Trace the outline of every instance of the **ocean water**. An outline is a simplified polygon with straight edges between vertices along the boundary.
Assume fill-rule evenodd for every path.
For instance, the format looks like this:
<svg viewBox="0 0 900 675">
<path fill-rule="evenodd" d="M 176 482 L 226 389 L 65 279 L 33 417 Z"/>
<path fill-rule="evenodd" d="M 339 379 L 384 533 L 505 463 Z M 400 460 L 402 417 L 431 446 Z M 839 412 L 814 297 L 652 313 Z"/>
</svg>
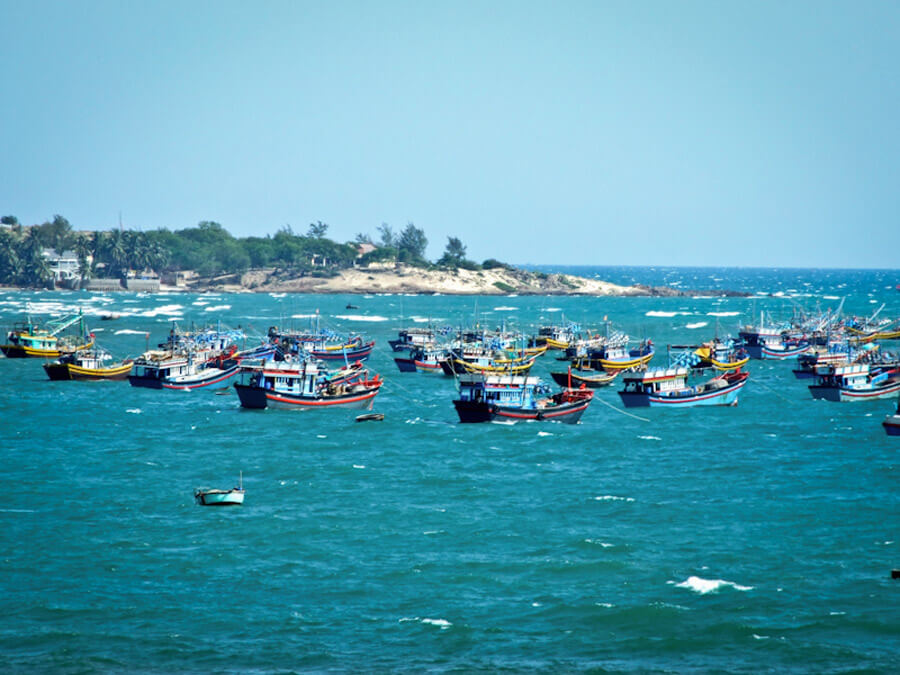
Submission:
<svg viewBox="0 0 900 675">
<path fill-rule="evenodd" d="M 628 298 L 118 294 L 0 291 L 0 327 L 21 319 L 27 304 L 42 317 L 83 306 L 99 341 L 122 357 L 163 339 L 174 316 L 184 325 L 214 321 L 262 333 L 270 324 L 304 326 L 317 309 L 331 328 L 364 332 L 378 340 L 370 365 L 388 380 L 374 403 L 384 422 L 354 423 L 355 411 L 242 411 L 232 391 L 148 391 L 117 383 L 49 382 L 37 360 L 0 359 L 0 436 L 6 492 L 0 508 L 0 650 L 4 672 L 479 672 L 896 672 L 900 666 L 900 583 L 889 576 L 900 564 L 900 439 L 885 436 L 880 423 L 897 401 L 834 404 L 812 400 L 788 362 L 750 362 L 751 377 L 736 408 L 623 411 L 614 387 L 600 390 L 580 424 L 458 425 L 452 378 L 397 372 L 386 340 L 413 322 L 512 324 L 526 331 L 565 316 L 589 326 L 606 317 L 636 337 L 652 337 L 659 350 L 655 363 L 665 363 L 665 345 L 696 342 L 732 332 L 763 310 L 787 316 L 796 303 L 808 309 L 843 306 L 846 312 L 899 317 L 898 271 L 579 268 L 624 283 L 677 283 L 684 289 L 730 288 L 755 294 L 747 298 Z M 194 505 L 194 486 L 231 487 L 243 471 L 245 506 L 215 510 Z M 534 368 L 541 375 L 560 365 L 548 354 Z M 98 320 L 108 311 L 123 314 L 113 321 Z"/>
</svg>

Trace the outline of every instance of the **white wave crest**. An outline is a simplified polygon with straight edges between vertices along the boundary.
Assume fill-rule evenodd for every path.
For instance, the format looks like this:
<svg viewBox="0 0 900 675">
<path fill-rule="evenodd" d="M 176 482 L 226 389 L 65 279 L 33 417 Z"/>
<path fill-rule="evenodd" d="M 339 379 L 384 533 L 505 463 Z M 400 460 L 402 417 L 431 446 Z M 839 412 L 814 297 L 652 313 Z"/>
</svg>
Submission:
<svg viewBox="0 0 900 675">
<path fill-rule="evenodd" d="M 698 322 L 694 323 L 689 323 L 684 326 L 688 329 L 695 329 L 704 327 L 708 325 L 708 322 Z"/>
<path fill-rule="evenodd" d="M 115 332 L 114 335 L 135 335 L 146 334 L 146 331 L 141 331 L 130 329 L 122 329 Z"/>
<path fill-rule="evenodd" d="M 634 498 L 628 497 L 624 497 L 612 495 L 603 495 L 594 497 L 594 500 L 599 501 L 616 501 L 635 502 Z"/>
<path fill-rule="evenodd" d="M 215 306 L 208 306 L 204 308 L 204 311 L 210 312 L 217 311 L 225 311 L 231 309 L 231 305 L 217 305 Z"/>
<path fill-rule="evenodd" d="M 740 315 L 740 312 L 734 311 L 728 312 L 707 312 L 707 316 L 725 317 L 736 316 Z"/>
<path fill-rule="evenodd" d="M 336 319 L 351 321 L 370 322 L 384 322 L 389 320 L 388 318 L 377 315 L 335 315 Z"/>
<path fill-rule="evenodd" d="M 452 626 L 452 623 L 444 619 L 437 619 L 414 617 L 404 617 L 399 620 L 400 623 L 411 622 L 417 622 L 437 626 L 444 630 L 445 630 Z"/>
<path fill-rule="evenodd" d="M 700 594 L 706 594 L 714 592 L 718 592 L 721 588 L 730 587 L 739 591 L 749 591 L 754 588 L 751 586 L 743 586 L 733 582 L 720 579 L 710 580 L 695 576 L 691 576 L 683 582 L 674 585 L 679 588 L 685 588 Z"/>
<path fill-rule="evenodd" d="M 507 306 L 497 306 L 499 307 L 494 307 L 494 311 L 517 311 L 518 309 L 517 307 Z"/>
<path fill-rule="evenodd" d="M 642 440 L 662 440 L 660 437 L 652 435 L 642 435 L 638 437 L 638 438 Z"/>
<path fill-rule="evenodd" d="M 651 317 L 670 318 L 676 316 L 677 312 L 653 310 L 645 312 L 645 316 Z"/>
<path fill-rule="evenodd" d="M 143 411 L 139 408 L 131 408 L 126 410 L 126 413 L 135 414 L 142 414 Z"/>
</svg>

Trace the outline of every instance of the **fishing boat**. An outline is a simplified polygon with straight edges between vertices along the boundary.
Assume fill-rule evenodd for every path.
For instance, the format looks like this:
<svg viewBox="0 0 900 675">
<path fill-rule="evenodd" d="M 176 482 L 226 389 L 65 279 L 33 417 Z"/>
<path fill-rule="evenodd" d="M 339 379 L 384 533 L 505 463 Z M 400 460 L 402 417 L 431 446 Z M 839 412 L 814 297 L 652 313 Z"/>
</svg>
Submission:
<svg viewBox="0 0 900 675">
<path fill-rule="evenodd" d="M 435 343 L 435 330 L 431 328 L 414 327 L 398 331 L 398 338 L 393 340 L 387 340 L 393 352 L 398 352 L 427 347 Z"/>
<path fill-rule="evenodd" d="M 739 392 L 744 386 L 749 376 L 746 371 L 728 371 L 696 385 L 688 384 L 690 370 L 682 366 L 673 368 L 648 370 L 638 375 L 624 378 L 624 388 L 619 394 L 625 407 L 661 407 L 678 408 L 715 405 L 733 406 L 737 404 Z"/>
<path fill-rule="evenodd" d="M 788 331 L 789 326 L 778 326 L 766 325 L 762 314 L 759 325 L 746 325 L 739 332 L 739 338 L 743 347 L 751 358 L 762 360 L 782 360 L 794 357 L 807 351 L 812 347 L 811 342 L 801 335 L 793 335 Z"/>
<path fill-rule="evenodd" d="M 813 398 L 835 402 L 879 399 L 897 396 L 900 391 L 900 366 L 873 366 L 867 363 L 835 366 L 818 375 L 816 384 L 808 385 Z"/>
<path fill-rule="evenodd" d="M 194 492 L 195 501 L 200 505 L 207 506 L 229 506 L 242 505 L 244 501 L 245 491 L 242 485 L 242 472 L 239 479 L 239 485 L 228 490 L 215 489 L 204 487 L 196 488 Z"/>
<path fill-rule="evenodd" d="M 900 399 L 898 399 L 897 411 L 893 415 L 888 415 L 882 423 L 887 434 L 893 436 L 900 436 Z"/>
<path fill-rule="evenodd" d="M 237 375 L 241 369 L 241 365 L 233 362 L 219 366 L 213 365 L 204 356 L 191 352 L 174 352 L 166 350 L 151 350 L 143 354 L 134 361 L 133 372 L 127 377 L 132 386 L 157 389 L 184 390 L 193 390 L 220 384 Z"/>
<path fill-rule="evenodd" d="M 643 340 L 636 348 L 630 348 L 624 343 L 609 343 L 593 349 L 589 349 L 585 360 L 594 368 L 610 371 L 638 369 L 645 367 L 653 357 L 655 350 L 651 339 Z"/>
<path fill-rule="evenodd" d="M 441 368 L 445 374 L 450 375 L 469 373 L 488 373 L 522 375 L 527 374 L 536 361 L 536 356 L 529 355 L 509 357 L 504 352 L 495 352 L 488 350 L 477 350 L 460 353 L 451 351 L 445 360 L 441 362 Z"/>
<path fill-rule="evenodd" d="M 531 345 L 537 347 L 545 346 L 550 349 L 565 350 L 577 339 L 581 329 L 579 325 L 573 322 L 567 322 L 569 323 L 540 326 L 538 330 L 538 334 L 532 338 Z"/>
<path fill-rule="evenodd" d="M 44 369 L 50 380 L 125 380 L 132 370 L 133 360 L 129 359 L 111 363 L 112 357 L 108 352 L 101 348 L 96 347 L 92 349 L 79 350 L 71 354 L 64 355 L 55 361 L 43 364 Z"/>
<path fill-rule="evenodd" d="M 234 384 L 242 407 L 254 409 L 274 408 L 298 410 L 330 408 L 370 409 L 383 381 L 377 374 L 373 377 L 359 364 L 336 371 L 327 371 L 319 362 L 312 359 L 305 359 L 301 361 L 270 361 L 250 367 L 246 366 L 242 369 L 240 381 Z"/>
<path fill-rule="evenodd" d="M 0 346 L 4 355 L 9 358 L 58 358 L 63 355 L 90 348 L 93 344 L 93 335 L 87 333 L 82 313 L 78 313 L 47 321 L 43 326 L 36 324 L 29 315 L 25 322 L 17 322 L 7 336 L 7 343 Z M 67 330 L 77 326 L 78 330 L 70 334 L 63 334 Z"/>
<path fill-rule="evenodd" d="M 497 421 L 511 423 L 523 421 L 554 421 L 572 424 L 577 423 L 591 402 L 594 392 L 588 388 L 564 389 L 556 393 L 539 378 L 526 376 L 470 374 L 459 377 L 459 399 L 453 401 L 461 422 L 468 423 Z"/>
<path fill-rule="evenodd" d="M 435 348 L 414 348 L 409 353 L 409 357 L 395 357 L 394 360 L 397 365 L 400 372 L 414 372 L 443 373 L 442 364 L 447 358 L 448 354 L 445 349 Z"/>
<path fill-rule="evenodd" d="M 613 383 L 617 378 L 624 371 L 620 370 L 609 372 L 603 370 L 583 369 L 574 368 L 570 367 L 567 371 L 555 372 L 550 372 L 552 378 L 558 385 L 569 388 L 583 386 L 593 389 L 607 386 Z"/>
<path fill-rule="evenodd" d="M 712 368 L 719 371 L 727 371 L 740 369 L 749 362 L 749 354 L 732 340 L 728 339 L 724 340 L 716 338 L 702 344 L 695 350 L 695 354 L 701 359 L 695 367 L 700 368 Z"/>
</svg>

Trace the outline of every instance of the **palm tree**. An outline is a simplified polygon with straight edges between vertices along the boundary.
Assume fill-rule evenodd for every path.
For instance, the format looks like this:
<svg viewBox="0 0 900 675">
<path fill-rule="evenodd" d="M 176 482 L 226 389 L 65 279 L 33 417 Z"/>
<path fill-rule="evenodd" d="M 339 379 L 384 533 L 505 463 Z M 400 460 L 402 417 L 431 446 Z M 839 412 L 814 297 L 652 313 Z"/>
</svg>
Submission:
<svg viewBox="0 0 900 675">
<path fill-rule="evenodd" d="M 103 247 L 106 261 L 108 262 L 111 276 L 116 276 L 120 277 L 124 276 L 126 265 L 127 267 L 127 256 L 123 234 L 121 230 L 112 230 L 105 236 Z"/>
<path fill-rule="evenodd" d="M 82 282 L 92 277 L 92 264 L 89 260 L 91 253 L 91 246 L 86 235 L 80 234 L 76 236 L 75 245 L 75 250 L 79 263 L 79 275 Z"/>
</svg>

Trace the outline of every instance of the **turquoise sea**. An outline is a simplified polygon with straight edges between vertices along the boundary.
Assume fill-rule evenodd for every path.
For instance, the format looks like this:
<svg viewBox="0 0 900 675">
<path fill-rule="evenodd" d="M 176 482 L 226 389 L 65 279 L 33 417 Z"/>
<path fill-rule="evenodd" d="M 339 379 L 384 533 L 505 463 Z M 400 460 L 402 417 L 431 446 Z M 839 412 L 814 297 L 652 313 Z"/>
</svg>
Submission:
<svg viewBox="0 0 900 675">
<path fill-rule="evenodd" d="M 596 326 L 605 316 L 635 337 L 652 337 L 665 364 L 665 345 L 696 342 L 732 332 L 763 310 L 787 317 L 796 303 L 809 310 L 843 305 L 847 313 L 900 317 L 900 271 L 580 268 L 571 271 L 625 283 L 674 284 L 683 289 L 724 288 L 749 292 L 753 297 L 626 298 L 119 294 L 0 291 L 0 326 L 6 329 L 30 307 L 38 318 L 83 306 L 99 342 L 123 357 L 164 339 L 173 316 L 185 326 L 215 322 L 262 333 L 271 325 L 302 327 L 317 310 L 332 329 L 364 332 L 378 340 L 370 365 L 388 380 L 374 403 L 384 422 L 355 423 L 356 411 L 241 411 L 233 391 L 146 391 L 121 383 L 49 382 L 37 360 L 0 359 L 0 443 L 5 494 L 0 509 L 0 671 L 28 673 L 373 672 L 897 672 L 900 667 L 900 581 L 889 578 L 900 559 L 900 438 L 886 436 L 880 424 L 897 402 L 815 403 L 789 362 L 750 362 L 751 377 L 736 408 L 623 411 L 614 387 L 600 390 L 580 424 L 458 425 L 452 378 L 397 372 L 386 340 L 413 322 L 513 324 L 530 333 L 540 324 L 565 318 Z M 196 486 L 231 487 L 241 471 L 247 493 L 242 508 L 210 509 L 193 504 Z M 548 354 L 534 370 L 545 375 L 559 364 Z M 98 319 L 109 311 L 124 314 L 113 322 Z"/>
</svg>

